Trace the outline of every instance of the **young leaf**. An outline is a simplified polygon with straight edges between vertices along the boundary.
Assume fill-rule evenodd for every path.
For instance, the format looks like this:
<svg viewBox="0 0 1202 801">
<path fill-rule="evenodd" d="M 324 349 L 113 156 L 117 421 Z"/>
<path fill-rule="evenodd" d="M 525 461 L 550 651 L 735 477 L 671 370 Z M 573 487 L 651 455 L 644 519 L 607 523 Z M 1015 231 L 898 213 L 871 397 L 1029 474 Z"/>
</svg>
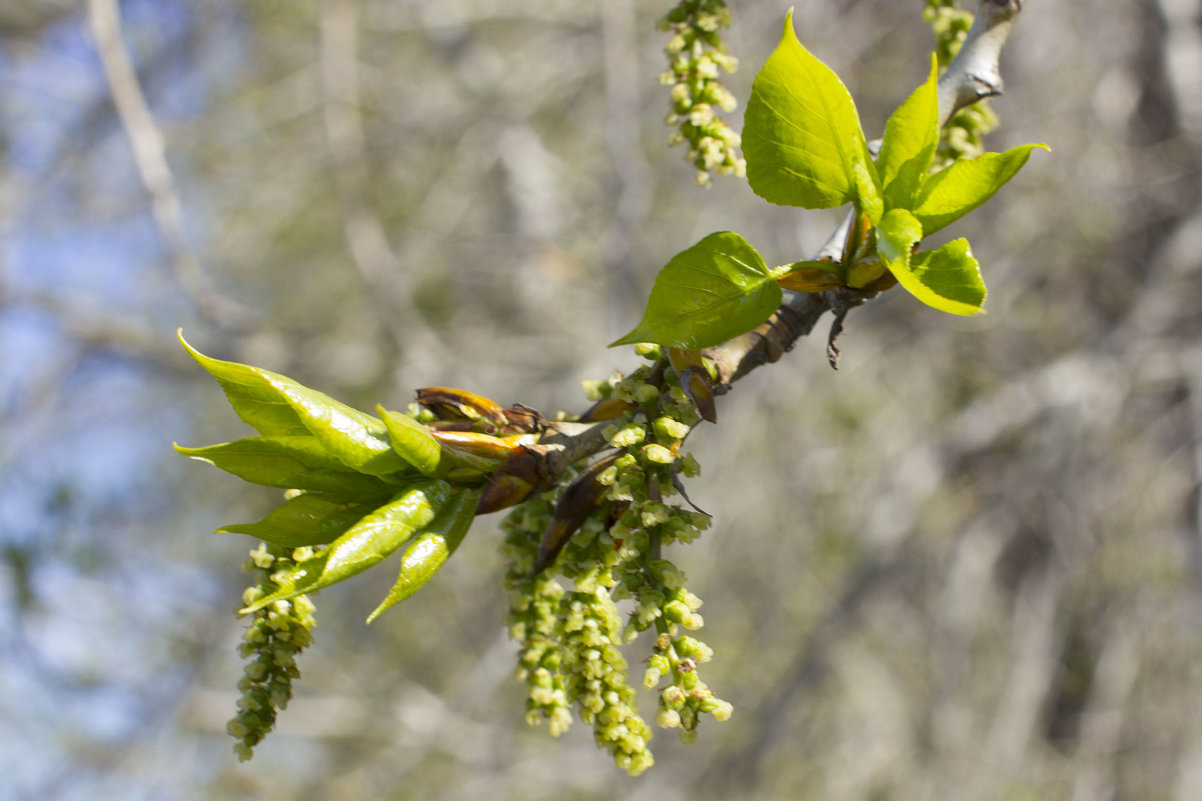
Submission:
<svg viewBox="0 0 1202 801">
<path fill-rule="evenodd" d="M 264 436 L 307 435 L 309 432 L 288 402 L 273 386 L 273 380 L 290 380 L 276 374 L 238 363 L 210 358 L 195 349 L 183 338 L 182 328 L 177 333 L 179 341 L 192 357 L 217 380 L 225 392 L 232 407 L 241 419 Z"/>
<path fill-rule="evenodd" d="M 811 293 L 837 288 L 845 285 L 841 272 L 840 263 L 829 260 L 810 260 L 797 262 L 786 266 L 774 269 L 773 273 L 778 283 L 782 288 L 798 292 Z"/>
<path fill-rule="evenodd" d="M 713 346 L 752 329 L 766 320 L 782 301 L 781 289 L 760 255 L 739 235 L 728 231 L 709 235 L 693 246 L 673 257 L 657 276 L 642 320 L 636 328 L 609 346 L 647 342 L 689 350 Z"/>
<path fill-rule="evenodd" d="M 380 420 L 285 378 L 285 381 L 273 381 L 273 387 L 288 401 L 300 420 L 329 453 L 343 464 L 359 472 L 382 476 L 395 472 L 408 470 L 411 466 L 390 445 L 384 424 Z"/>
<path fill-rule="evenodd" d="M 439 480 L 420 482 L 394 497 L 391 501 L 366 515 L 341 535 L 319 554 L 300 564 L 292 574 L 281 581 L 281 588 L 242 609 L 244 615 L 278 601 L 315 591 L 359 574 L 395 552 L 432 521 L 446 504 L 451 494 L 450 484 Z"/>
<path fill-rule="evenodd" d="M 872 225 L 878 225 L 885 211 L 883 198 L 875 166 L 871 161 L 860 161 L 854 164 L 853 172 L 856 189 L 856 206 Z"/>
<path fill-rule="evenodd" d="M 980 265 L 972 255 L 967 239 L 959 238 L 933 251 L 922 252 L 913 256 L 905 268 L 892 271 L 899 283 L 923 303 L 946 312 L 959 315 L 973 315 L 982 312 L 987 290 L 980 273 Z"/>
<path fill-rule="evenodd" d="M 481 490 L 462 489 L 456 491 L 437 517 L 421 532 L 415 536 L 406 548 L 402 557 L 398 578 L 384 600 L 366 619 L 369 624 L 388 608 L 412 596 L 433 577 L 463 540 L 474 519 Z"/>
<path fill-rule="evenodd" d="M 959 159 L 945 169 L 926 178 L 915 200 L 913 211 L 928 236 L 980 206 L 990 198 L 1022 168 L 1034 148 L 1048 149 L 1045 144 L 1032 144 L 1015 147 L 1002 153 L 987 153 L 972 159 Z"/>
<path fill-rule="evenodd" d="M 229 525 L 219 529 L 217 533 L 238 533 L 250 535 L 270 544 L 291 548 L 328 544 L 373 510 L 373 504 L 336 502 L 324 497 L 308 493 L 303 493 L 286 501 L 257 523 Z"/>
<path fill-rule="evenodd" d="M 180 341 L 193 357 L 219 381 L 237 415 L 265 436 L 287 436 L 311 434 L 342 464 L 359 472 L 382 475 L 406 469 L 408 465 L 389 445 L 382 422 L 282 375 L 256 367 L 210 358 L 193 349 L 181 336 Z"/>
<path fill-rule="evenodd" d="M 343 465 L 330 457 L 312 435 L 280 437 L 254 437 L 206 447 L 189 448 L 176 445 L 175 449 L 181 454 L 212 464 L 249 482 L 284 489 L 298 489 L 326 494 L 334 499 L 353 501 L 377 500 L 388 496 L 396 490 L 378 478 L 346 470 Z"/>
<path fill-rule="evenodd" d="M 407 415 L 385 409 L 379 405 L 377 409 L 388 432 L 391 446 L 396 452 L 410 464 L 425 475 L 434 475 L 439 465 L 442 453 L 442 446 L 426 427 Z"/>
<path fill-rule="evenodd" d="M 754 81 L 745 116 L 742 138 L 748 182 L 756 194 L 773 203 L 811 208 L 834 208 L 854 200 L 856 193 L 855 164 L 871 162 L 853 100 L 835 73 L 800 44 L 792 28 L 792 10 L 787 14 L 780 43 Z"/>
<path fill-rule="evenodd" d="M 879 227 L 875 229 L 876 251 L 884 265 L 893 273 L 898 268 L 904 269 L 909 263 L 914 246 L 922 239 L 924 232 L 919 222 L 909 211 L 902 209 L 893 209 L 884 216 Z"/>
<path fill-rule="evenodd" d="M 937 59 L 932 53 L 932 65 L 927 81 L 916 89 L 889 118 L 876 164 L 883 190 L 886 209 L 912 207 L 914 198 L 931 166 L 938 143 Z"/>
</svg>

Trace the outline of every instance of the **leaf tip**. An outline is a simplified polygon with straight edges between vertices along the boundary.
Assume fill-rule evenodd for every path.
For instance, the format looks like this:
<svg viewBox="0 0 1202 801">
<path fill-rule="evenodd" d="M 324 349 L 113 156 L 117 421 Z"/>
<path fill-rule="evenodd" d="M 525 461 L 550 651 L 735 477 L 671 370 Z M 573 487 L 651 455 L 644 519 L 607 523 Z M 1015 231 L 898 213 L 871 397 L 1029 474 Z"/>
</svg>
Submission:
<svg viewBox="0 0 1202 801">
<path fill-rule="evenodd" d="M 782 42 L 792 38 L 793 41 L 799 41 L 797 38 L 793 21 L 795 6 L 790 6 L 786 13 L 783 25 L 781 38 Z"/>
<path fill-rule="evenodd" d="M 184 349 L 195 359 L 199 361 L 203 358 L 203 354 L 196 350 L 184 337 L 182 327 L 177 328 L 177 339 Z"/>
<path fill-rule="evenodd" d="M 606 346 L 609 348 L 627 345 L 635 345 L 645 341 L 636 337 L 638 330 L 637 328 Z"/>
</svg>

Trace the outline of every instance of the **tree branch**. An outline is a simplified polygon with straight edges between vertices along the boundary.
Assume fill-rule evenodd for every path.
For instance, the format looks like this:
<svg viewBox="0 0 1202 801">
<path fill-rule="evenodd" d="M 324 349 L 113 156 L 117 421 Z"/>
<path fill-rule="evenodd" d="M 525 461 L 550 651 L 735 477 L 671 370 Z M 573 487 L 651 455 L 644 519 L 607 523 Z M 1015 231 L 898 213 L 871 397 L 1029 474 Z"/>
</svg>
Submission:
<svg viewBox="0 0 1202 801">
<path fill-rule="evenodd" d="M 819 293 L 797 293 L 786 291 L 784 301 L 767 321 L 754 330 L 703 352 L 716 366 L 718 394 L 729 391 L 733 383 L 760 366 L 777 361 L 802 337 L 808 335 L 826 311 L 836 310 L 839 315 L 875 297 L 879 292 L 842 288 Z M 980 0 L 978 11 L 959 53 L 938 81 L 939 123 L 944 126 L 956 111 L 983 98 L 1000 94 L 1003 88 L 998 61 L 1013 24 L 1022 8 L 1023 0 Z M 578 429 L 560 424 L 533 449 L 541 460 L 539 473 L 547 480 L 559 476 L 574 462 L 605 450 L 609 445 L 601 433 L 605 423 L 593 423 Z M 852 219 L 850 211 L 814 257 L 839 258 Z"/>
<path fill-rule="evenodd" d="M 854 307 L 874 297 L 876 293 L 855 293 L 844 289 L 810 294 L 786 293 L 785 301 L 768 321 L 755 330 L 704 352 L 716 365 L 720 392 L 727 391 L 732 383 L 762 365 L 777 361 L 784 353 L 792 349 L 800 337 L 809 334 L 821 316 L 828 310 Z M 959 52 L 938 82 L 939 117 L 941 126 L 946 124 L 957 110 L 986 97 L 1002 94 L 1003 86 L 999 65 L 1000 53 L 1025 0 L 981 0 L 974 21 Z M 851 222 L 850 212 L 814 258 L 837 257 Z"/>
<path fill-rule="evenodd" d="M 999 65 L 1000 54 L 1006 42 L 1013 24 L 1020 12 L 1025 0 L 981 0 L 972 25 L 959 52 L 939 81 L 938 92 L 941 125 L 945 125 L 955 112 L 982 99 L 1002 94 L 1004 88 Z"/>
<path fill-rule="evenodd" d="M 164 139 L 143 94 L 129 56 L 122 41 L 121 22 L 117 0 L 89 0 L 88 9 L 90 23 L 111 95 L 120 121 L 132 148 L 136 168 L 151 202 L 152 214 L 164 243 L 175 278 L 195 302 L 201 313 L 221 323 L 243 329 L 256 327 L 255 317 L 241 305 L 218 292 L 187 243 L 179 194 L 165 154 Z"/>
</svg>

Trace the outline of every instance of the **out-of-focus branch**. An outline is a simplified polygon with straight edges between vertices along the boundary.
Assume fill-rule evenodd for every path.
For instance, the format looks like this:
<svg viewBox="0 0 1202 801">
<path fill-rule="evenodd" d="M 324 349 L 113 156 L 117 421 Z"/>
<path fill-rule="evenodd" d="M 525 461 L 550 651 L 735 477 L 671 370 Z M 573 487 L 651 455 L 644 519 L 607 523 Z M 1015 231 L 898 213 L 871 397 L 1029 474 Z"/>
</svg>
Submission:
<svg viewBox="0 0 1202 801">
<path fill-rule="evenodd" d="M 177 281 L 190 296 L 201 313 L 222 324 L 243 329 L 256 327 L 254 316 L 242 306 L 218 292 L 187 243 L 179 194 L 165 155 L 164 139 L 143 95 L 137 76 L 122 40 L 121 21 L 117 0 L 88 0 L 89 19 L 110 92 L 120 121 L 132 148 L 135 164 L 142 182 L 151 200 L 152 213 L 168 254 L 171 267 Z"/>
<path fill-rule="evenodd" d="M 382 223 L 369 207 L 365 197 L 368 164 L 364 152 L 364 136 L 359 109 L 361 93 L 358 50 L 359 0 L 327 0 L 322 5 L 320 24 L 321 42 L 322 110 L 332 170 L 337 190 L 344 237 L 352 261 L 369 291 L 370 305 L 381 329 L 401 352 L 422 352 L 433 358 L 447 358 L 440 341 L 424 324 L 419 315 L 411 314 L 412 280 L 390 245 Z"/>
</svg>

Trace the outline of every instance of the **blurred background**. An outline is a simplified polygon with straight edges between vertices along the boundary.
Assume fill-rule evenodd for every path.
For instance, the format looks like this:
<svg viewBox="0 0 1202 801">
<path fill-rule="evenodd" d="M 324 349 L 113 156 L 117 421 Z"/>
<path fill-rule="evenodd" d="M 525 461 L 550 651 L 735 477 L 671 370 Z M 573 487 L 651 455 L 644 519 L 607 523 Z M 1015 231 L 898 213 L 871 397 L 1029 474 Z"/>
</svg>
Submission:
<svg viewBox="0 0 1202 801">
<path fill-rule="evenodd" d="M 304 654 L 297 697 L 251 763 L 237 763 L 224 727 L 236 700 L 238 607 L 249 537 L 210 534 L 219 525 L 258 519 L 279 498 L 170 451 L 245 435 L 218 388 L 175 343 L 177 326 L 204 352 L 281 371 L 353 405 L 404 407 L 416 387 L 443 383 L 548 411 L 585 408 L 580 381 L 635 367 L 631 351 L 604 347 L 636 322 L 659 265 L 713 230 L 739 230 L 774 264 L 803 258 L 821 245 L 835 217 L 766 205 L 733 177 L 699 190 L 680 149 L 669 150 L 662 34 L 653 27 L 669 3 L 458 0 L 124 0 L 4 0 L 0 15 L 0 799 L 863 799 L 1202 799 L 1202 177 L 1202 12 L 1196 0 L 1087 4 L 1029 0 L 1002 59 L 1006 86 L 990 148 L 1049 143 L 995 200 L 948 232 L 971 239 L 990 288 L 987 316 L 965 320 L 934 312 L 897 289 L 849 316 L 840 371 L 827 367 L 820 336 L 740 383 L 690 441 L 704 471 L 689 493 L 716 521 L 700 542 L 672 553 L 706 603 L 707 681 L 737 709 L 728 724 L 706 723 L 692 747 L 662 731 L 653 742 L 658 765 L 636 780 L 616 770 L 582 724 L 558 741 L 526 725 L 505 620 L 496 517 L 484 519 L 433 585 L 368 628 L 361 622 L 391 581 L 383 572 L 320 594 L 316 645 Z M 799 4 L 798 36 L 846 80 L 871 136 L 926 72 L 932 41 L 917 0 L 829 0 Z M 778 38 L 785 2 L 737 1 L 728 42 L 743 68 L 726 82 L 741 100 Z M 640 641 L 627 652 L 636 671 L 651 646 Z"/>
</svg>

